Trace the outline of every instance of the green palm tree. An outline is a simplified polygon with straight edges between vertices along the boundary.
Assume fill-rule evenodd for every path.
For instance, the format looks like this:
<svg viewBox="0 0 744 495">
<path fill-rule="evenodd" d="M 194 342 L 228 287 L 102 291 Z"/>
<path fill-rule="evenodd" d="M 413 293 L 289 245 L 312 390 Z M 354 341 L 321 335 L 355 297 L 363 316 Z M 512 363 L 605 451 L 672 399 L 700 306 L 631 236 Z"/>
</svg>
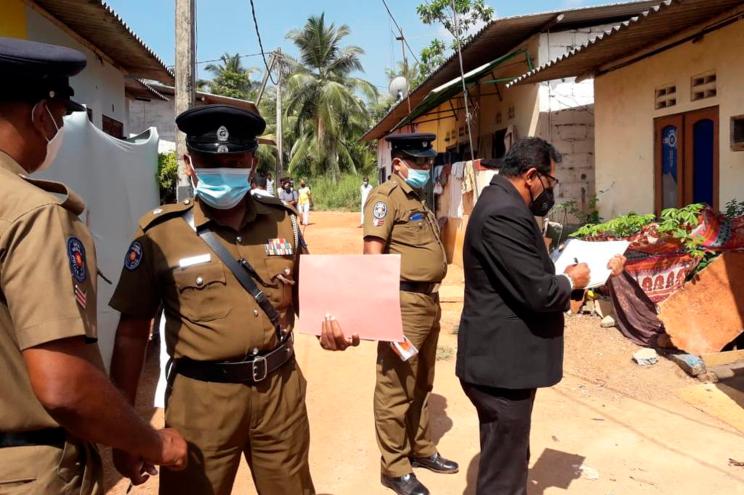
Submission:
<svg viewBox="0 0 744 495">
<path fill-rule="evenodd" d="M 220 63 L 207 65 L 204 69 L 213 75 L 213 79 L 207 82 L 211 93 L 235 98 L 246 99 L 251 98 L 255 92 L 258 83 L 251 80 L 251 75 L 258 70 L 255 68 L 246 68 L 242 66 L 240 54 L 232 54 L 226 53 L 220 57 Z"/>
<path fill-rule="evenodd" d="M 289 170 L 293 173 L 300 172 L 313 174 L 328 173 L 336 182 L 342 167 L 356 173 L 355 161 L 352 149 L 357 137 L 369 126 L 369 114 L 362 96 L 369 98 L 376 97 L 376 89 L 370 83 L 350 75 L 355 71 L 363 71 L 359 57 L 365 52 L 357 46 L 341 46 L 343 39 L 351 33 L 347 25 L 326 24 L 324 14 L 310 17 L 302 29 L 290 31 L 287 36 L 299 49 L 300 61 L 292 64 L 294 69 L 287 82 L 287 94 L 286 113 L 294 127 L 292 131 L 296 138 L 290 150 Z"/>
</svg>

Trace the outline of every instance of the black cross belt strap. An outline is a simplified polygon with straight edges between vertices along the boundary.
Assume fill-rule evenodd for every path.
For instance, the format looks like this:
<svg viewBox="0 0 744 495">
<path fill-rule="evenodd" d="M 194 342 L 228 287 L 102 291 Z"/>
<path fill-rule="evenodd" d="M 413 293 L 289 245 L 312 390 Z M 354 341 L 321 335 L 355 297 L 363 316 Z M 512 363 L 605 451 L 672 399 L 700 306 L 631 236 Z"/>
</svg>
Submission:
<svg viewBox="0 0 744 495">
<path fill-rule="evenodd" d="M 250 293 L 273 324 L 276 332 L 279 343 L 282 343 L 286 337 L 281 330 L 280 323 L 280 316 L 276 309 L 272 306 L 265 293 L 258 288 L 249 273 L 254 271 L 251 265 L 244 259 L 236 260 L 220 241 L 217 235 L 208 227 L 204 227 L 197 230 L 197 234 L 213 251 L 233 274 L 244 288 L 244 289 Z"/>
</svg>

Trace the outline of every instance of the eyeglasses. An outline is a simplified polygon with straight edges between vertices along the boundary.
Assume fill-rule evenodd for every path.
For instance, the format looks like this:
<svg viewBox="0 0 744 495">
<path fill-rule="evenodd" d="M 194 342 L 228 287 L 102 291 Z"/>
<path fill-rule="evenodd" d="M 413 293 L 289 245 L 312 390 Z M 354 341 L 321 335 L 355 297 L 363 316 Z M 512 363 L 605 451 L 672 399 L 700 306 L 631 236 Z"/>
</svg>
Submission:
<svg viewBox="0 0 744 495">
<path fill-rule="evenodd" d="M 538 172 L 538 174 L 547 178 L 550 179 L 551 183 L 550 182 L 550 187 L 554 187 L 560 184 L 560 181 L 552 175 L 540 172 Z"/>
</svg>

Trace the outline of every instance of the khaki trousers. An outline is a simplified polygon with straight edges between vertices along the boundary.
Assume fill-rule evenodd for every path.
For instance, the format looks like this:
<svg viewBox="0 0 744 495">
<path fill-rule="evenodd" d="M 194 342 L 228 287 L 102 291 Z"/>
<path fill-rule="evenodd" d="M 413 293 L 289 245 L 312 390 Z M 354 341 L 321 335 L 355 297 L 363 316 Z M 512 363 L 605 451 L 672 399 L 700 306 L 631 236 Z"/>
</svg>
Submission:
<svg viewBox="0 0 744 495">
<path fill-rule="evenodd" d="M 25 446 L 0 448 L 0 495 L 36 495 L 40 494 L 69 495 L 103 495 L 102 465 L 100 456 L 95 445 L 83 442 L 77 443 L 66 442 L 63 448 L 48 446 Z"/>
<path fill-rule="evenodd" d="M 400 359 L 387 342 L 378 343 L 376 383 L 374 395 L 374 411 L 377 440 L 381 453 L 381 471 L 386 476 L 399 477 L 412 472 L 410 457 L 428 457 L 437 452 L 430 436 L 427 398 L 433 387 L 437 345 L 440 328 L 441 311 L 438 294 L 428 295 L 401 291 L 401 306 L 404 334 L 419 351 L 418 355 L 405 362 Z"/>
<path fill-rule="evenodd" d="M 315 493 L 308 466 L 309 427 L 305 403 L 306 382 L 296 363 L 294 359 L 256 385 L 206 382 L 176 374 L 166 405 L 166 425 L 180 431 L 189 443 L 189 466 L 183 471 L 160 470 L 160 494 L 177 495 L 230 495 L 241 455 L 245 456 L 258 492 L 262 495 L 311 495 Z"/>
</svg>

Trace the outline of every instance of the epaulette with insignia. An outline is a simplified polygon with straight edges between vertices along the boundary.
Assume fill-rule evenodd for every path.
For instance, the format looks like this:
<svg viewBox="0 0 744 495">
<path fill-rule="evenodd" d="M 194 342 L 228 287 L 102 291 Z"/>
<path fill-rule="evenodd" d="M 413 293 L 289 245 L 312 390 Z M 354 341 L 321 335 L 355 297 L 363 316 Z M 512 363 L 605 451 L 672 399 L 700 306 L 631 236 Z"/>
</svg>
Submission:
<svg viewBox="0 0 744 495">
<path fill-rule="evenodd" d="M 251 197 L 252 199 L 264 205 L 277 207 L 284 208 L 290 211 L 293 215 L 298 216 L 297 210 L 289 204 L 273 196 L 255 195 Z"/>
<path fill-rule="evenodd" d="M 399 186 L 398 182 L 395 180 L 388 180 L 370 192 L 370 196 L 376 193 L 388 196 Z"/>
<path fill-rule="evenodd" d="M 162 205 L 150 211 L 142 216 L 137 224 L 144 232 L 165 220 L 181 214 L 185 211 L 193 207 L 193 200 L 188 199 L 181 202 L 172 204 Z"/>
</svg>

